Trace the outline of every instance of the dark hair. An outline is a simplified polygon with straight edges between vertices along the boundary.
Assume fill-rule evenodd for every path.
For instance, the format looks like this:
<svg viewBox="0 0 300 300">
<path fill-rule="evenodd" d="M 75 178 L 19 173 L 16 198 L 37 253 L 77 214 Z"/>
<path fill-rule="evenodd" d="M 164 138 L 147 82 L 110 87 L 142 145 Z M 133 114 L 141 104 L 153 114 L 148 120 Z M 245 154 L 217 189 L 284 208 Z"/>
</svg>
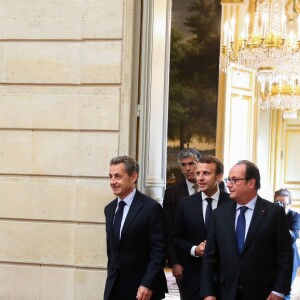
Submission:
<svg viewBox="0 0 300 300">
<path fill-rule="evenodd" d="M 254 179 L 256 180 L 255 186 L 257 190 L 260 189 L 261 185 L 260 180 L 260 173 L 258 168 L 253 162 L 246 160 L 242 160 L 238 161 L 237 165 L 242 164 L 243 164 L 246 166 L 246 170 L 245 177 L 247 180 Z"/>
<path fill-rule="evenodd" d="M 202 156 L 199 160 L 200 163 L 214 163 L 216 166 L 216 174 L 223 174 L 224 172 L 224 166 L 222 162 L 214 156 L 213 155 L 209 155 L 207 156 Z"/>
<path fill-rule="evenodd" d="M 185 148 L 187 149 L 182 149 L 178 154 L 178 162 L 180 165 L 180 161 L 183 159 L 191 157 L 195 157 L 198 162 L 201 156 L 200 152 L 197 150 L 193 148 Z"/>
<path fill-rule="evenodd" d="M 134 159 L 128 156 L 118 156 L 120 157 L 116 157 L 110 160 L 110 165 L 116 165 L 122 163 L 126 164 L 125 165 L 126 171 L 129 176 L 131 176 L 134 172 L 139 173 L 139 166 L 138 162 Z"/>
<path fill-rule="evenodd" d="M 290 191 L 284 188 L 282 188 L 280 189 L 276 191 L 275 190 L 274 197 L 274 201 L 276 200 L 277 196 L 282 196 L 287 197 L 289 198 L 289 202 L 290 204 L 292 199 Z"/>
</svg>

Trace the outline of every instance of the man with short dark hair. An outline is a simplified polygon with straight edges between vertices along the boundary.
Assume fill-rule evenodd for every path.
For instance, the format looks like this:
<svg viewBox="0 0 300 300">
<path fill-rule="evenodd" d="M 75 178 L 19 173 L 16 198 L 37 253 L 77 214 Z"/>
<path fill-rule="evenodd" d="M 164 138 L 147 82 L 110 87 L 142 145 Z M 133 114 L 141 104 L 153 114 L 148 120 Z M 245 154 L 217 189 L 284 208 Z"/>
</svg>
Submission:
<svg viewBox="0 0 300 300">
<path fill-rule="evenodd" d="M 196 176 L 195 174 L 197 163 L 201 156 L 200 152 L 198 150 L 192 148 L 182 149 L 178 154 L 178 163 L 181 169 L 182 174 L 185 179 L 178 182 L 170 187 L 166 189 L 163 202 L 163 206 L 166 216 L 167 220 L 168 232 L 168 264 L 172 271 L 173 276 L 175 277 L 177 282 L 181 298 L 182 298 L 181 292 L 182 264 L 182 259 L 176 248 L 175 248 L 173 239 L 174 223 L 175 218 L 179 201 L 182 198 L 195 193 L 198 191 L 198 187 L 196 184 Z"/>
<path fill-rule="evenodd" d="M 285 294 L 289 294 L 291 281 L 292 267 L 292 252 L 291 241 L 284 211 L 281 207 L 261 198 L 257 193 L 260 186 L 260 172 L 255 164 L 243 159 L 233 166 L 229 172 L 229 176 L 225 181 L 230 192 L 230 197 L 233 201 L 215 210 L 212 215 L 203 262 L 200 289 L 200 296 L 207 300 L 220 299 L 217 295 L 218 290 L 222 300 L 276 300 L 283 299 Z M 218 283 L 214 282 L 217 277 Z M 219 290 L 215 289 L 217 285 Z"/>
<path fill-rule="evenodd" d="M 118 197 L 105 207 L 107 244 L 108 264 L 107 277 L 104 295 L 104 300 L 151 300 L 157 300 L 164 299 L 167 291 L 167 284 L 163 269 L 167 254 L 167 238 L 164 213 L 160 204 L 156 201 L 143 194 L 136 189 L 136 183 L 138 179 L 139 167 L 138 163 L 132 158 L 127 156 L 122 156 L 111 159 L 109 174 L 111 186 L 113 193 Z"/>
<path fill-rule="evenodd" d="M 196 181 L 199 187 L 200 192 L 182 199 L 180 201 L 177 212 L 174 227 L 174 236 L 175 244 L 182 256 L 183 273 L 182 274 L 182 292 L 184 300 L 199 300 L 200 280 L 202 263 L 202 259 L 205 247 L 208 229 L 210 225 L 210 217 L 213 210 L 217 207 L 230 201 L 227 193 L 219 189 L 219 183 L 223 175 L 223 163 L 214 156 L 202 156 L 197 163 L 196 172 Z"/>
</svg>

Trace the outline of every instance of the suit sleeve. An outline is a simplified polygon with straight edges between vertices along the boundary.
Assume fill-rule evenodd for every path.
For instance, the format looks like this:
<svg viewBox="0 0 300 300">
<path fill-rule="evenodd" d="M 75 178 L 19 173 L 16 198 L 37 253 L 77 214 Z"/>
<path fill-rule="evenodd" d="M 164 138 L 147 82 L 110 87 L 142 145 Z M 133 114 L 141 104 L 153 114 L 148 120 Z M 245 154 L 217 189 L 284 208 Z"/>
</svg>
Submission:
<svg viewBox="0 0 300 300">
<path fill-rule="evenodd" d="M 291 283 L 292 269 L 293 256 L 291 238 L 289 232 L 287 220 L 286 215 L 283 209 L 278 210 L 276 226 L 277 237 L 276 244 L 277 252 L 276 250 L 277 271 L 276 278 L 273 290 L 282 293 L 288 294 L 290 290 Z"/>
<path fill-rule="evenodd" d="M 174 231 L 175 213 L 176 215 L 174 204 L 174 200 L 170 191 L 170 189 L 166 189 L 164 196 L 163 205 L 163 207 L 166 218 L 168 237 L 168 266 L 172 268 L 175 264 L 180 264 L 180 262 L 174 243 Z"/>
<path fill-rule="evenodd" d="M 154 290 L 158 278 L 164 267 L 167 255 L 167 242 L 166 225 L 164 213 L 162 208 L 160 204 L 156 203 L 151 209 L 148 228 L 148 235 L 150 250 L 149 262 L 145 273 L 143 278 L 141 282 L 141 285 Z"/>
<path fill-rule="evenodd" d="M 110 248 L 109 241 L 106 233 L 106 239 L 107 255 L 108 260 L 107 263 L 107 269 L 109 268 L 110 262 L 110 255 L 111 257 L 110 252 Z M 107 220 L 107 209 L 105 206 L 104 213 Z"/>
<path fill-rule="evenodd" d="M 182 198 L 179 203 L 179 206 L 176 214 L 174 226 L 174 239 L 175 245 L 178 250 L 185 255 L 189 256 L 191 255 L 190 253 L 193 246 L 196 246 L 191 242 L 190 242 L 187 236 L 186 221 L 187 216 L 188 218 L 188 214 L 184 212 L 184 205 L 182 205 L 187 203 L 182 199 L 186 198 Z"/>
<path fill-rule="evenodd" d="M 292 242 L 292 243 L 296 242 L 297 238 L 299 238 L 300 222 L 300 214 L 294 211 L 291 211 L 291 215 L 289 219 L 289 229 L 291 234 Z"/>
</svg>

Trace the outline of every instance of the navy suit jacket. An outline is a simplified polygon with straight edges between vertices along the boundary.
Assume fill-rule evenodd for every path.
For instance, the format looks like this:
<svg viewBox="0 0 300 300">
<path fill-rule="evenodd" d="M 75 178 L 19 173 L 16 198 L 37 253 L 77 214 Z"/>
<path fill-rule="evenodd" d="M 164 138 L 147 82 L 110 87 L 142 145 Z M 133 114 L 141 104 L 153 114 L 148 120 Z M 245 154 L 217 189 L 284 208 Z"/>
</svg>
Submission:
<svg viewBox="0 0 300 300">
<path fill-rule="evenodd" d="M 127 299 L 135 299 L 138 289 L 140 285 L 147 287 L 153 291 L 153 295 L 151 299 L 163 299 L 167 291 L 167 284 L 163 268 L 166 260 L 167 252 L 166 229 L 164 214 L 162 207 L 158 202 L 141 193 L 137 190 L 124 223 L 121 234 L 121 239 L 118 243 L 114 237 L 112 231 L 112 226 L 117 203 L 117 199 L 114 200 L 105 207 L 106 225 L 107 247 L 108 262 L 107 271 L 107 277 L 104 294 L 104 300 L 108 300 L 117 277 L 124 289 L 123 294 L 125 294 Z"/>
<path fill-rule="evenodd" d="M 190 254 L 192 247 L 198 245 L 202 242 L 207 239 L 207 230 L 205 226 L 203 217 L 202 198 L 201 191 L 195 194 L 181 199 L 179 205 L 175 221 L 174 232 L 174 237 L 175 245 L 182 255 L 183 260 L 182 262 L 183 266 L 182 287 L 184 294 L 199 295 L 200 281 L 202 261 L 202 257 L 195 257 Z M 218 207 L 230 201 L 229 194 L 220 190 L 220 194 L 218 202 Z"/>
<path fill-rule="evenodd" d="M 202 267 L 202 273 L 200 289 L 200 296 L 211 296 L 217 294 L 213 282 L 215 272 L 219 270 L 219 286 L 221 294 L 220 300 L 230 300 L 235 299 L 236 289 L 241 286 L 244 300 L 265 300 L 272 290 L 284 294 L 289 294 L 290 290 L 292 269 L 292 251 L 290 235 L 284 210 L 275 204 L 263 199 L 258 196 L 253 214 L 246 238 L 244 249 L 241 255 L 239 254 L 236 243 L 235 232 L 235 225 L 236 205 L 233 201 L 213 211 Z"/>
<path fill-rule="evenodd" d="M 300 214 L 295 211 L 291 210 L 289 210 L 286 216 L 287 216 L 288 225 L 291 235 L 292 240 L 293 256 L 293 280 L 296 275 L 297 269 L 300 265 L 300 259 L 296 243 L 296 241 L 299 237 L 300 223 Z"/>
</svg>

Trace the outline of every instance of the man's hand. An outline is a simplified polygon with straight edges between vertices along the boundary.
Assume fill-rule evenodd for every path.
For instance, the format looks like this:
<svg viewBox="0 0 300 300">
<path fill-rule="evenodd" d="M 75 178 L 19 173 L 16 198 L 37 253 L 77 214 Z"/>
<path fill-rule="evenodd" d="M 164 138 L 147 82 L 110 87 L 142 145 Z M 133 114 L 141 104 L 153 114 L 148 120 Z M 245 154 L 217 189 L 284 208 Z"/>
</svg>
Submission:
<svg viewBox="0 0 300 300">
<path fill-rule="evenodd" d="M 266 300 L 280 300 L 285 299 L 281 297 L 272 293 L 271 292 Z"/>
<path fill-rule="evenodd" d="M 150 289 L 143 286 L 140 286 L 137 293 L 136 299 L 141 300 L 150 300 L 151 297 L 153 292 Z"/>
<path fill-rule="evenodd" d="M 198 256 L 203 257 L 206 244 L 206 240 L 205 240 L 199 244 L 196 248 L 195 251 L 195 255 Z"/>
<path fill-rule="evenodd" d="M 182 265 L 178 264 L 176 264 L 172 266 L 172 273 L 175 278 L 179 280 L 183 279 L 182 278 L 182 273 L 183 269 Z"/>
</svg>

